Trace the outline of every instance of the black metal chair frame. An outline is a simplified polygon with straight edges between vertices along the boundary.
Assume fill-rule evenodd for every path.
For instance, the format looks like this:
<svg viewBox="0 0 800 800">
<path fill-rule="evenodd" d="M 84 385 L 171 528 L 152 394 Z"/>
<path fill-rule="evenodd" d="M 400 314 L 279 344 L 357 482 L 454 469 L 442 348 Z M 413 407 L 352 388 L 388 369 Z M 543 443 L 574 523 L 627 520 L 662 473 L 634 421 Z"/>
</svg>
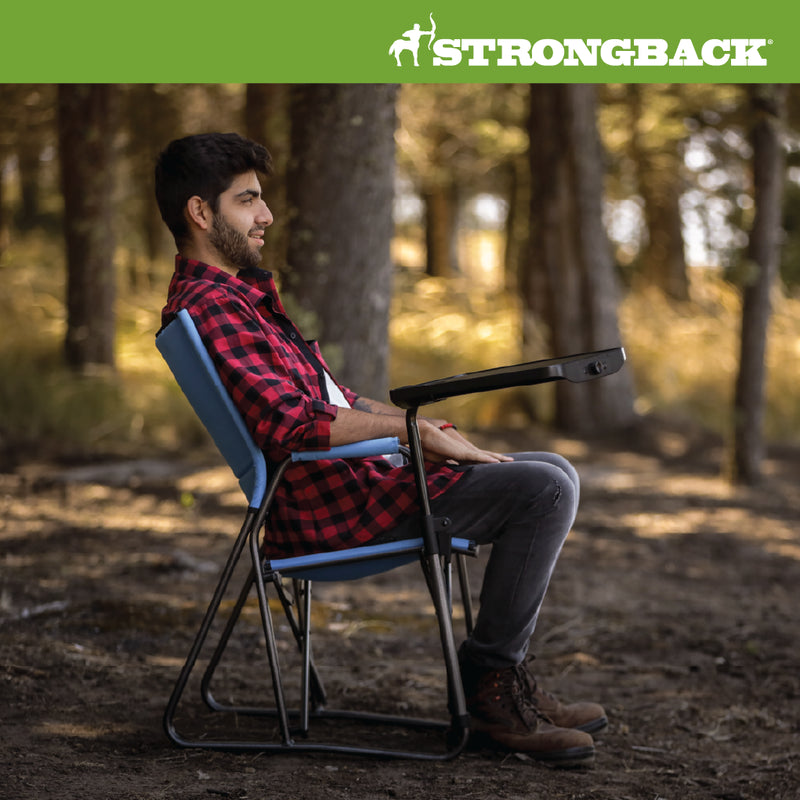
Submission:
<svg viewBox="0 0 800 800">
<path fill-rule="evenodd" d="M 430 509 L 417 417 L 419 407 L 458 395 L 557 380 L 584 381 L 616 372 L 626 359 L 621 348 L 455 376 L 441 380 L 392 389 L 391 402 L 405 410 L 409 447 L 401 448 L 396 439 L 373 440 L 324 451 L 294 453 L 274 469 L 268 480 L 263 455 L 255 446 L 221 382 L 188 313 L 184 310 L 157 336 L 157 345 L 188 399 L 230 465 L 249 501 L 245 517 L 201 624 L 166 707 L 162 724 L 169 738 L 178 746 L 236 752 L 324 752 L 447 761 L 462 752 L 469 735 L 469 721 L 458 664 L 452 621 L 451 558 L 455 556 L 467 630 L 471 631 L 473 614 L 464 558 L 477 550 L 471 542 L 452 537 L 447 519 L 435 519 Z M 384 571 L 419 560 L 434 607 L 446 673 L 448 719 L 427 719 L 361 711 L 326 709 L 327 696 L 312 656 L 310 623 L 313 580 L 349 580 Z M 261 536 L 280 481 L 291 462 L 341 457 L 354 458 L 404 452 L 413 467 L 420 505 L 420 538 L 328 553 L 282 559 L 265 559 Z M 251 567 L 202 675 L 200 695 L 209 710 L 230 715 L 277 718 L 281 740 L 226 738 L 191 737 L 178 731 L 175 716 L 246 545 L 250 552 Z M 254 586 L 255 587 L 275 702 L 275 707 L 226 704 L 217 700 L 212 691 L 212 681 Z M 440 752 L 370 745 L 352 745 L 310 739 L 310 720 L 325 718 L 446 731 L 444 748 Z M 286 701 L 274 626 L 266 587 L 273 586 L 301 654 L 300 703 L 291 711 Z M 283 581 L 292 580 L 291 596 Z"/>
</svg>

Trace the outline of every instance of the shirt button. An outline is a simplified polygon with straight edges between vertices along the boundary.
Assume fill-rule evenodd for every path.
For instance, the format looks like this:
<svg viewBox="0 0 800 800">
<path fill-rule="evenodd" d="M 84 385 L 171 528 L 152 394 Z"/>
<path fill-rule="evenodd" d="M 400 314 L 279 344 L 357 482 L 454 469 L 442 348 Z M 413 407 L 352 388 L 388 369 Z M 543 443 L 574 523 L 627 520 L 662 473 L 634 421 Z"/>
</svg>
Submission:
<svg viewBox="0 0 800 800">
<path fill-rule="evenodd" d="M 296 334 L 295 332 L 291 332 L 290 334 L 290 338 L 293 340 L 296 339 Z"/>
</svg>

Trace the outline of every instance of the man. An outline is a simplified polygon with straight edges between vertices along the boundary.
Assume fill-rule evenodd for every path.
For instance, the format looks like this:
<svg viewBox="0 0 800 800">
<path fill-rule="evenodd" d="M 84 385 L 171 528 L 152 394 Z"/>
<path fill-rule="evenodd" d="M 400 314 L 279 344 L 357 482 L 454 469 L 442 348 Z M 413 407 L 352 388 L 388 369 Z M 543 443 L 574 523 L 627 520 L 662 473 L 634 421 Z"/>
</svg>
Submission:
<svg viewBox="0 0 800 800">
<path fill-rule="evenodd" d="M 270 274 L 259 269 L 265 231 L 274 220 L 262 196 L 260 177 L 272 172 L 267 149 L 236 134 L 206 134 L 175 140 L 159 157 L 156 167 L 156 194 L 162 217 L 175 238 L 178 254 L 163 316 L 164 325 L 182 308 L 188 308 L 221 377 L 258 445 L 273 464 L 294 450 L 316 450 L 377 437 L 394 436 L 406 441 L 404 412 L 335 383 L 314 342 L 306 342 L 286 314 Z M 578 508 L 579 480 L 574 468 L 559 455 L 544 453 L 500 454 L 478 448 L 444 420 L 419 419 L 421 441 L 429 467 L 427 479 L 433 513 L 451 518 L 459 535 L 492 546 L 480 596 L 481 603 L 473 634 L 458 651 L 473 731 L 493 744 L 557 765 L 584 765 L 594 760 L 592 733 L 607 725 L 604 709 L 595 703 L 563 704 L 539 688 L 524 659 L 552 572 Z M 286 472 L 270 518 L 269 545 L 276 555 L 346 548 L 413 531 L 418 510 L 412 469 L 380 457 L 292 464 Z"/>
</svg>

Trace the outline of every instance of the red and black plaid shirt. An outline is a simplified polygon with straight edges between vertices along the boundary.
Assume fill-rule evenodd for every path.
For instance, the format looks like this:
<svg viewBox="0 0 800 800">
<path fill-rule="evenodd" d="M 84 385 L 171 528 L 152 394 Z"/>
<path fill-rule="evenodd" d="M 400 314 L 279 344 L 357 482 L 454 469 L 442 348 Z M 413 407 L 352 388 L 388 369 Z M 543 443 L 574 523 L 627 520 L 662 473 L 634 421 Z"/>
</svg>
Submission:
<svg viewBox="0 0 800 800">
<path fill-rule="evenodd" d="M 327 449 L 330 445 L 330 427 L 338 408 L 329 402 L 322 370 L 327 369 L 315 342 L 306 342 L 286 315 L 270 273 L 256 269 L 240 271 L 236 277 L 216 267 L 178 256 L 161 322 L 166 325 L 180 309 L 187 308 L 226 386 L 255 440 L 271 463 L 280 463 L 291 451 Z M 272 556 L 342 549 L 367 543 L 378 534 L 392 528 L 418 510 L 413 473 L 409 466 L 394 467 L 385 459 L 379 458 L 328 460 L 290 465 L 279 488 L 268 523 Z M 428 484 L 431 499 L 437 497 L 463 475 L 445 465 L 429 465 Z M 348 402 L 353 405 L 358 395 L 340 386 Z"/>
</svg>

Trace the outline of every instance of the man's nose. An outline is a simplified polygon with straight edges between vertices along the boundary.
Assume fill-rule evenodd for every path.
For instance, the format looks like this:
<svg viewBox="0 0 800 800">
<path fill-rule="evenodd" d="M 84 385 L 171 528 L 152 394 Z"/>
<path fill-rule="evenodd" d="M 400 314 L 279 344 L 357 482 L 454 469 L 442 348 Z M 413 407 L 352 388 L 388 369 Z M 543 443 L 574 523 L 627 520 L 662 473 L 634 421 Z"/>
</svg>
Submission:
<svg viewBox="0 0 800 800">
<path fill-rule="evenodd" d="M 266 204 L 262 202 L 262 206 L 256 220 L 260 224 L 262 224 L 266 227 L 270 226 L 274 220 L 273 216 L 270 210 Z"/>
</svg>

